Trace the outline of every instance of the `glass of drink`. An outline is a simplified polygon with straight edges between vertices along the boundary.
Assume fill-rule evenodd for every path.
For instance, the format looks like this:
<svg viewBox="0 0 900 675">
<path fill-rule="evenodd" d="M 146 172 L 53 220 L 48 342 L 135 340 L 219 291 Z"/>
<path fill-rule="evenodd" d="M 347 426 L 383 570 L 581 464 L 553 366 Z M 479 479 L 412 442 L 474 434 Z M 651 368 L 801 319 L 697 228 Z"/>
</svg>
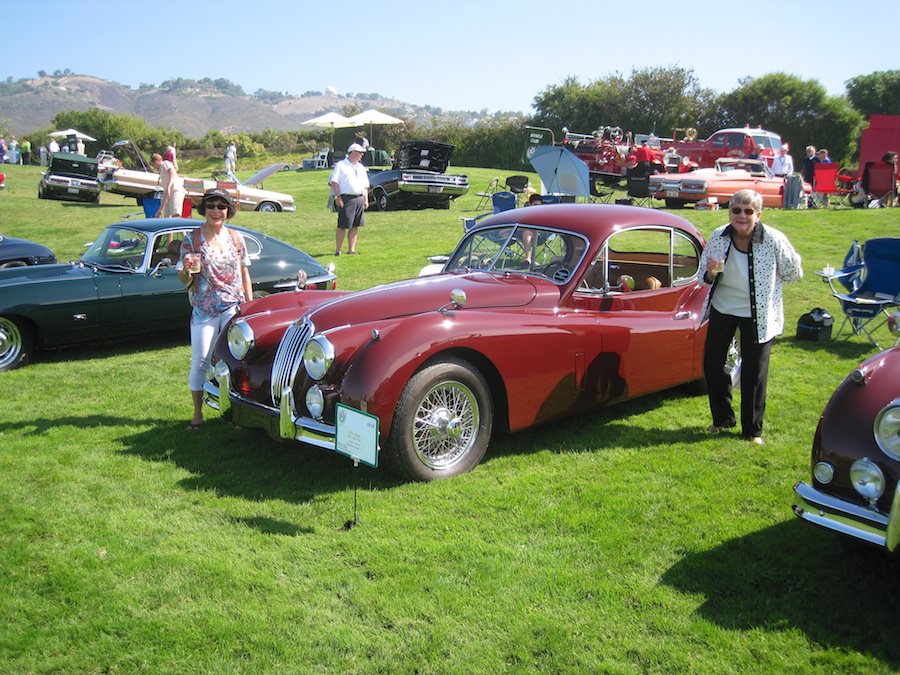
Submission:
<svg viewBox="0 0 900 675">
<path fill-rule="evenodd" d="M 711 273 L 716 274 L 720 274 L 724 272 L 725 260 L 713 259 L 713 264 L 711 269 Z"/>
<path fill-rule="evenodd" d="M 185 261 L 188 267 L 188 270 L 193 274 L 199 273 L 201 270 L 201 262 L 200 255 L 196 253 L 189 253 L 185 255 Z"/>
</svg>

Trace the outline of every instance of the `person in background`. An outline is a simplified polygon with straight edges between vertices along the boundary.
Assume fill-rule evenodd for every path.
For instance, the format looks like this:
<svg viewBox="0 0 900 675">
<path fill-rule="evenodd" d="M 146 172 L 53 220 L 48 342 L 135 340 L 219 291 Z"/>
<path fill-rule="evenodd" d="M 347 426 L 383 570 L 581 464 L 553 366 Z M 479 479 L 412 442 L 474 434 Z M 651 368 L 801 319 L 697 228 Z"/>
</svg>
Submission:
<svg viewBox="0 0 900 675">
<path fill-rule="evenodd" d="M 806 154 L 802 163 L 802 170 L 803 180 L 812 185 L 814 178 L 814 167 L 818 160 L 816 156 L 816 150 L 815 146 L 810 145 L 805 148 Z"/>
<path fill-rule="evenodd" d="M 190 321 L 191 345 L 191 363 L 188 380 L 193 406 L 193 417 L 187 428 L 194 431 L 203 423 L 202 397 L 206 371 L 209 366 L 212 349 L 217 337 L 230 318 L 237 313 L 240 304 L 252 299 L 253 293 L 249 267 L 251 263 L 242 235 L 226 227 L 226 221 L 237 212 L 232 198 L 225 190 L 213 189 L 204 193 L 197 212 L 205 218 L 204 223 L 182 241 L 180 258 L 176 266 L 181 283 L 190 286 L 193 308 Z"/>
<path fill-rule="evenodd" d="M 816 155 L 818 162 L 825 163 L 832 163 L 832 161 L 828 154 L 828 150 L 824 148 L 819 149 Z"/>
<path fill-rule="evenodd" d="M 40 156 L 40 167 L 46 167 L 47 165 L 48 153 L 48 149 L 46 145 L 41 145 L 39 150 Z"/>
<path fill-rule="evenodd" d="M 355 142 L 349 146 L 346 157 L 335 165 L 328 182 L 334 196 L 334 204 L 338 211 L 338 219 L 336 233 L 336 246 L 335 255 L 340 256 L 345 236 L 348 238 L 348 255 L 356 255 L 358 228 L 365 225 L 365 211 L 368 205 L 368 191 L 370 186 L 366 168 L 360 161 L 364 153 L 363 147 Z"/>
<path fill-rule="evenodd" d="M 51 139 L 47 147 L 48 153 L 48 161 L 51 160 L 54 154 L 60 152 L 60 147 L 58 143 L 55 138 L 51 138 Z"/>
<path fill-rule="evenodd" d="M 76 142 L 76 154 L 82 155 L 86 155 L 85 145 L 82 138 L 78 138 Z"/>
<path fill-rule="evenodd" d="M 7 159 L 7 153 L 8 151 L 6 142 L 3 136 L 4 135 L 0 135 L 0 164 L 6 163 Z"/>
<path fill-rule="evenodd" d="M 364 152 L 369 150 L 370 146 L 370 142 L 366 137 L 365 130 L 360 130 L 355 133 L 355 142 L 363 148 Z"/>
<path fill-rule="evenodd" d="M 699 268 L 705 271 L 701 280 L 711 288 L 705 311 L 709 319 L 704 355 L 704 376 L 707 387 L 712 424 L 707 431 L 717 433 L 737 424 L 732 404 L 731 376 L 725 369 L 729 348 L 737 330 L 740 330 L 741 368 L 741 435 L 757 444 L 763 444 L 763 427 L 770 353 L 776 336 L 782 333 L 784 328 L 782 285 L 802 278 L 801 259 L 783 233 L 761 222 L 762 197 L 754 190 L 738 190 L 730 200 L 729 223 L 716 229 L 711 235 L 700 259 Z"/>
<path fill-rule="evenodd" d="M 171 162 L 177 173 L 178 167 L 176 145 L 175 140 L 168 145 L 164 154 L 163 158 Z"/>
<path fill-rule="evenodd" d="M 772 163 L 772 170 L 775 176 L 780 177 L 784 177 L 792 175 L 794 172 L 794 167 L 792 158 L 789 153 L 789 147 L 787 144 L 783 144 L 779 150 Z"/>
<path fill-rule="evenodd" d="M 21 148 L 21 152 L 20 163 L 24 165 L 31 165 L 31 158 L 32 148 L 30 140 L 26 136 L 23 140 Z"/>
<path fill-rule="evenodd" d="M 156 217 L 181 217 L 185 196 L 183 181 L 178 175 L 173 163 L 165 159 L 156 152 L 152 156 L 152 163 L 159 173 L 159 185 L 162 192 L 160 204 Z"/>
<path fill-rule="evenodd" d="M 762 146 L 757 144 L 754 148 L 753 151 L 748 154 L 748 159 L 758 159 L 762 156 L 763 150 L 764 150 Z"/>
<path fill-rule="evenodd" d="M 236 169 L 236 161 L 237 153 L 235 141 L 231 141 L 226 148 L 224 156 L 225 166 L 225 171 L 230 177 L 234 177 L 234 173 Z"/>
<path fill-rule="evenodd" d="M 15 136 L 11 136 L 9 143 L 9 152 L 8 159 L 9 163 L 14 164 L 19 164 L 19 145 Z"/>
</svg>

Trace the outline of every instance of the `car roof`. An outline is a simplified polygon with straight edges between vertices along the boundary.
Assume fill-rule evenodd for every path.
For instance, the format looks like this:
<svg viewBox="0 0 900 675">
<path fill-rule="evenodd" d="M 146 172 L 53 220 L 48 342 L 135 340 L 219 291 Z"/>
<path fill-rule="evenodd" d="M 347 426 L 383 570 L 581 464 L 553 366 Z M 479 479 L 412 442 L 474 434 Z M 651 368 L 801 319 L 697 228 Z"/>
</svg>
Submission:
<svg viewBox="0 0 900 675">
<path fill-rule="evenodd" d="M 128 228 L 152 234 L 161 231 L 171 229 L 182 229 L 200 227 L 204 221 L 199 219 L 171 218 L 151 218 L 149 219 L 133 219 L 112 223 L 107 227 L 115 227 Z"/>
<path fill-rule="evenodd" d="M 671 227 L 688 233 L 700 241 L 704 241 L 702 234 L 694 225 L 685 219 L 665 211 L 624 205 L 574 204 L 559 204 L 510 209 L 485 219 L 478 224 L 478 229 L 492 225 L 511 224 L 530 225 L 564 229 L 583 234 L 593 241 L 604 240 L 614 232 L 618 230 L 636 226 L 656 226 Z"/>
</svg>

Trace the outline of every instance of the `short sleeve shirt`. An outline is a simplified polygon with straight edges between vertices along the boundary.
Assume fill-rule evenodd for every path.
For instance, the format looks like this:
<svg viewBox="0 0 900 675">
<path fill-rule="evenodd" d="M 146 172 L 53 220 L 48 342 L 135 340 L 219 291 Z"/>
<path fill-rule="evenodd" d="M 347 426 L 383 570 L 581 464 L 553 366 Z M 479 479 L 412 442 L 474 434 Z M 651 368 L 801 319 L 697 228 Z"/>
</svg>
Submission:
<svg viewBox="0 0 900 675">
<path fill-rule="evenodd" d="M 219 315 L 236 305 L 247 300 L 244 296 L 243 288 L 242 267 L 249 267 L 251 263 L 242 236 L 236 233 L 237 239 L 241 242 L 242 256 L 236 247 L 231 235 L 226 229 L 222 231 L 227 235 L 224 239 L 224 250 L 219 250 L 209 245 L 200 231 L 198 234 L 200 241 L 201 270 L 194 288 L 194 306 L 191 323 L 202 323 Z M 183 240 L 181 248 L 181 259 L 187 253 L 194 252 L 193 243 L 194 235 L 190 235 Z M 178 269 L 183 264 L 179 260 Z"/>
</svg>

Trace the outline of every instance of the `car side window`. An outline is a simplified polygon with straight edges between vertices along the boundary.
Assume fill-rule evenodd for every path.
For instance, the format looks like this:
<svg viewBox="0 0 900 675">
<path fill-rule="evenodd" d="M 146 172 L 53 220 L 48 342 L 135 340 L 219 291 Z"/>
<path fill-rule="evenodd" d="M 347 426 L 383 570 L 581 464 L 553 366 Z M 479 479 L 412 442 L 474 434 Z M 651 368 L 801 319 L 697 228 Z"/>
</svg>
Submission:
<svg viewBox="0 0 900 675">
<path fill-rule="evenodd" d="M 744 149 L 745 141 L 749 138 L 743 134 L 737 133 L 728 134 L 728 147 L 731 149 Z"/>
<path fill-rule="evenodd" d="M 631 277 L 634 281 L 634 291 L 653 290 L 671 286 L 670 266 L 671 248 L 671 230 L 664 228 L 629 229 L 614 235 L 608 240 L 608 274 L 611 284 L 616 285 L 621 277 Z"/>
<path fill-rule="evenodd" d="M 724 147 L 726 143 L 726 137 L 724 133 L 718 133 L 713 136 L 711 140 L 711 146 L 718 148 Z"/>
<path fill-rule="evenodd" d="M 699 264 L 700 252 L 695 242 L 679 232 L 675 232 L 673 240 L 673 260 L 672 270 L 673 286 L 675 286 L 686 283 L 694 279 L 699 269 Z"/>
</svg>

